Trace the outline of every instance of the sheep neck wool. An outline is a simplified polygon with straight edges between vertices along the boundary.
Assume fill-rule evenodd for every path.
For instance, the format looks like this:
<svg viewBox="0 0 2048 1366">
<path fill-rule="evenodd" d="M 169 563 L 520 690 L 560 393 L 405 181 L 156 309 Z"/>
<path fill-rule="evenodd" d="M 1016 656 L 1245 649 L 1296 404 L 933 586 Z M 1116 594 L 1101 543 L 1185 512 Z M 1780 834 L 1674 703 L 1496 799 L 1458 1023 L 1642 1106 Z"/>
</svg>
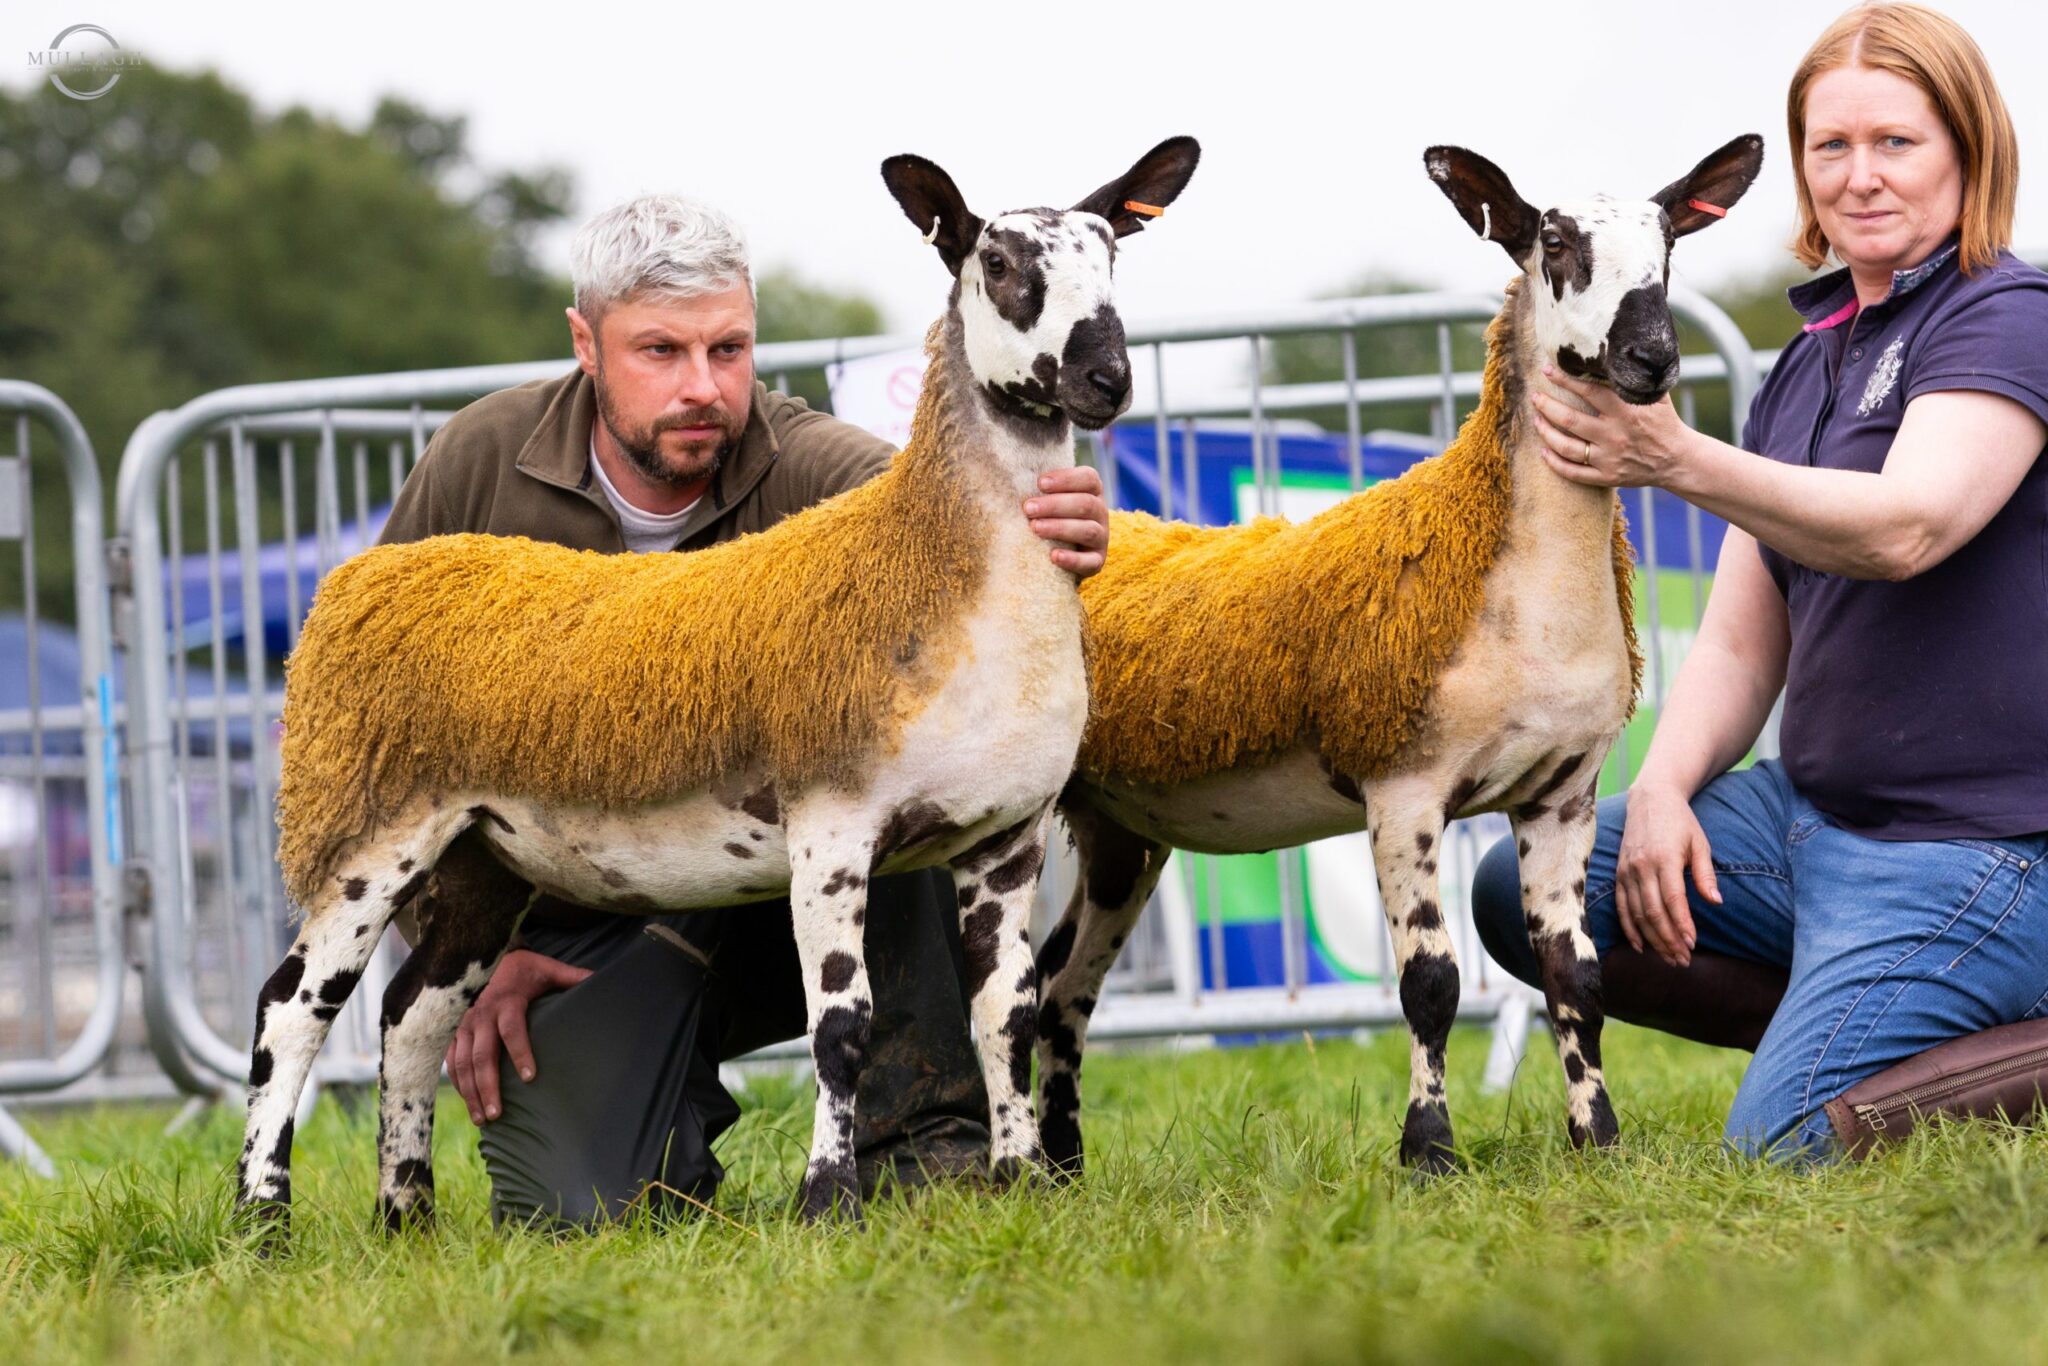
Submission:
<svg viewBox="0 0 2048 1366">
<path fill-rule="evenodd" d="M 1229 527 L 1200 527 L 1139 514 L 1114 514 L 1107 567 L 1081 586 L 1090 637 L 1091 715 L 1078 766 L 1088 778 L 1167 785 L 1265 760 L 1310 743 L 1334 769 L 1363 779 L 1381 778 L 1414 736 L 1440 673 L 1478 617 L 1487 579 L 1510 528 L 1514 447 L 1525 437 L 1515 321 L 1520 280 L 1490 328 L 1480 403 L 1447 450 L 1299 525 L 1268 517 Z M 1633 624 L 1631 549 L 1617 498 L 1610 553 L 1633 676 L 1639 684 L 1642 664 Z"/>
<path fill-rule="evenodd" d="M 471 791 L 612 808 L 687 796 L 725 775 L 757 772 L 785 792 L 817 784 L 856 785 L 862 761 L 891 744 L 949 672 L 986 573 L 989 536 L 968 397 L 942 354 L 944 323 L 927 336 L 928 371 L 908 444 L 878 478 L 756 534 L 685 555 L 607 555 L 516 538 L 460 534 L 371 549 L 337 568 L 323 584 L 287 669 L 279 797 L 279 860 L 292 900 L 308 906 L 345 841 L 372 832 L 416 799 Z"/>
</svg>

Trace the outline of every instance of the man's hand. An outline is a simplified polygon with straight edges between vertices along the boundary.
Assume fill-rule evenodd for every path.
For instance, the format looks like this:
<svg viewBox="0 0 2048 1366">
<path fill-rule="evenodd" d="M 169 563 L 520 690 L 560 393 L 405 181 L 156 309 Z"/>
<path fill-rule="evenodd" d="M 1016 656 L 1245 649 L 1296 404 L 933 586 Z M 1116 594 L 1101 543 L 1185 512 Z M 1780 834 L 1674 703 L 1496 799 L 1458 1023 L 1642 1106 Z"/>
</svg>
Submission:
<svg viewBox="0 0 2048 1366">
<path fill-rule="evenodd" d="M 1697 939 L 1684 882 L 1689 871 L 1701 896 L 1710 903 L 1721 904 L 1709 842 L 1687 799 L 1681 792 L 1639 784 L 1630 791 L 1623 835 L 1617 858 L 1615 895 L 1618 917 L 1627 940 L 1635 950 L 1652 952 L 1674 967 L 1687 967 Z"/>
<path fill-rule="evenodd" d="M 472 1118 L 479 1126 L 500 1116 L 499 1055 L 501 1041 L 524 1082 L 530 1082 L 538 1074 L 525 1024 L 530 1003 L 544 995 L 576 985 L 591 975 L 591 970 L 576 967 L 528 950 L 515 950 L 505 955 L 482 994 L 464 1015 L 446 1056 L 447 1068 Z"/>
<path fill-rule="evenodd" d="M 1052 562 L 1084 579 L 1102 569 L 1109 539 L 1108 508 L 1102 496 L 1102 481 L 1093 467 L 1077 466 L 1046 471 L 1039 476 L 1040 494 L 1025 501 L 1023 508 L 1034 534 L 1055 544 L 1050 553 Z"/>
</svg>

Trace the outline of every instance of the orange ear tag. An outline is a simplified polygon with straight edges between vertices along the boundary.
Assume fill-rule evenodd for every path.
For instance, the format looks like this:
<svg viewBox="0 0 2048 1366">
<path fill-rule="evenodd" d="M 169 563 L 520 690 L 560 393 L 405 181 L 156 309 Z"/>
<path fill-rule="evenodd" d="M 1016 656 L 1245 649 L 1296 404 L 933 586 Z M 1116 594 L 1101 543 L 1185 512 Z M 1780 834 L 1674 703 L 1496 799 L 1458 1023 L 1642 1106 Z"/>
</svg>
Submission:
<svg viewBox="0 0 2048 1366">
<path fill-rule="evenodd" d="M 1124 204 L 1125 209 L 1145 216 L 1155 218 L 1162 216 L 1165 208 L 1127 199 Z"/>
<path fill-rule="evenodd" d="M 1718 206 L 1696 199 L 1689 199 L 1687 203 L 1689 207 L 1717 218 L 1725 218 L 1728 212 L 1726 208 Z"/>
</svg>

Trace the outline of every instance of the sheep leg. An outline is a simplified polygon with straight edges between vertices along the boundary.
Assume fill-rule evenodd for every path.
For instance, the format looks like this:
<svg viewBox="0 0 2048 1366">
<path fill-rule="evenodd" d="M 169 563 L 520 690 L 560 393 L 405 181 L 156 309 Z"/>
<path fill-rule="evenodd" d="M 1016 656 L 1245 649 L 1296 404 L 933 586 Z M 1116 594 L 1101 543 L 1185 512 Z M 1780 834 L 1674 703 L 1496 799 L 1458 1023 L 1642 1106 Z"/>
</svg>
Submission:
<svg viewBox="0 0 2048 1366">
<path fill-rule="evenodd" d="M 1595 780 L 1602 756 L 1587 756 L 1566 771 L 1584 772 L 1586 780 L 1572 791 L 1545 794 L 1510 813 L 1520 859 L 1522 904 L 1533 948 L 1540 965 L 1546 1001 L 1567 1083 L 1568 1131 L 1573 1147 L 1610 1146 L 1618 1142 L 1618 1124 L 1606 1089 L 1601 1064 L 1600 1039 L 1604 1018 L 1599 958 L 1586 928 L 1585 879 L 1595 837 Z"/>
<path fill-rule="evenodd" d="M 261 1210 L 280 1239 L 288 1229 L 293 1118 L 303 1086 L 334 1019 L 360 979 L 388 921 L 425 884 L 426 870 L 412 871 L 416 859 L 377 859 L 378 872 L 362 862 L 334 878 L 310 906 L 294 945 L 259 993 L 250 1067 L 246 1134 L 239 1162 L 238 1203 Z"/>
<path fill-rule="evenodd" d="M 1106 975 L 1151 896 L 1169 852 L 1166 845 L 1131 832 L 1093 808 L 1077 804 L 1063 809 L 1078 854 L 1079 878 L 1064 915 L 1040 950 L 1037 965 L 1042 1003 L 1038 1022 L 1039 1122 L 1047 1167 L 1060 1179 L 1079 1178 L 1085 1161 L 1080 1122 L 1080 1072 L 1088 1025 Z"/>
<path fill-rule="evenodd" d="M 1374 793 L 1371 804 L 1377 818 L 1370 825 L 1374 862 L 1397 961 L 1400 998 L 1411 1035 L 1411 1080 L 1400 1150 L 1402 1163 L 1428 1176 L 1455 1169 L 1455 1149 L 1445 1093 L 1445 1054 L 1459 999 L 1460 985 L 1453 943 L 1445 927 L 1440 907 L 1437 850 L 1448 814 L 1434 795 L 1409 792 L 1386 798 Z"/>
<path fill-rule="evenodd" d="M 978 844 L 953 863 L 974 1032 L 995 1130 L 991 1145 L 991 1177 L 997 1185 L 1008 1184 L 1038 1166 L 1040 1155 L 1038 1127 L 1030 1106 L 1032 1052 L 1037 1037 L 1038 979 L 1029 936 L 1029 914 L 1044 856 L 1044 836 L 1051 805 L 1042 812 Z"/>
<path fill-rule="evenodd" d="M 388 1232 L 432 1222 L 434 1187 L 431 1146 L 436 1094 L 444 1055 L 465 1011 L 481 992 L 504 953 L 534 893 L 531 886 L 500 864 L 476 835 L 466 834 L 447 850 L 417 904 L 424 934 L 384 993 L 381 1021 L 378 1214 Z"/>
<path fill-rule="evenodd" d="M 858 1221 L 861 1207 L 853 1141 L 856 1090 L 867 1058 L 874 1001 L 864 958 L 864 925 L 873 842 L 850 842 L 792 815 L 788 828 L 791 853 L 791 906 L 806 1000 L 817 1087 L 812 1145 L 799 1206 L 804 1220 L 815 1221 L 835 1215 Z"/>
</svg>

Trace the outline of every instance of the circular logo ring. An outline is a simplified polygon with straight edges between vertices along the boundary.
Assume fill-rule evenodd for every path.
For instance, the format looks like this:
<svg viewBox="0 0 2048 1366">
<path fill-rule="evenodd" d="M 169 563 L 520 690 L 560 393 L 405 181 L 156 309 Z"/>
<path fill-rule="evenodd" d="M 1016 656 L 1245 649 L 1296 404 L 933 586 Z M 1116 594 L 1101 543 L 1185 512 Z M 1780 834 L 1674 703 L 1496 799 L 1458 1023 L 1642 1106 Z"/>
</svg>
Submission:
<svg viewBox="0 0 2048 1366">
<path fill-rule="evenodd" d="M 120 74 L 117 69 L 100 88 L 89 91 L 76 90 L 65 83 L 59 68 L 53 66 L 49 73 L 49 80 L 63 93 L 77 100 L 93 100 L 105 95 L 119 82 Z M 102 37 L 117 53 L 123 49 L 107 30 L 95 24 L 75 24 L 61 32 L 52 42 L 51 51 L 61 51 L 69 38 L 80 33 L 87 33 Z"/>
</svg>

